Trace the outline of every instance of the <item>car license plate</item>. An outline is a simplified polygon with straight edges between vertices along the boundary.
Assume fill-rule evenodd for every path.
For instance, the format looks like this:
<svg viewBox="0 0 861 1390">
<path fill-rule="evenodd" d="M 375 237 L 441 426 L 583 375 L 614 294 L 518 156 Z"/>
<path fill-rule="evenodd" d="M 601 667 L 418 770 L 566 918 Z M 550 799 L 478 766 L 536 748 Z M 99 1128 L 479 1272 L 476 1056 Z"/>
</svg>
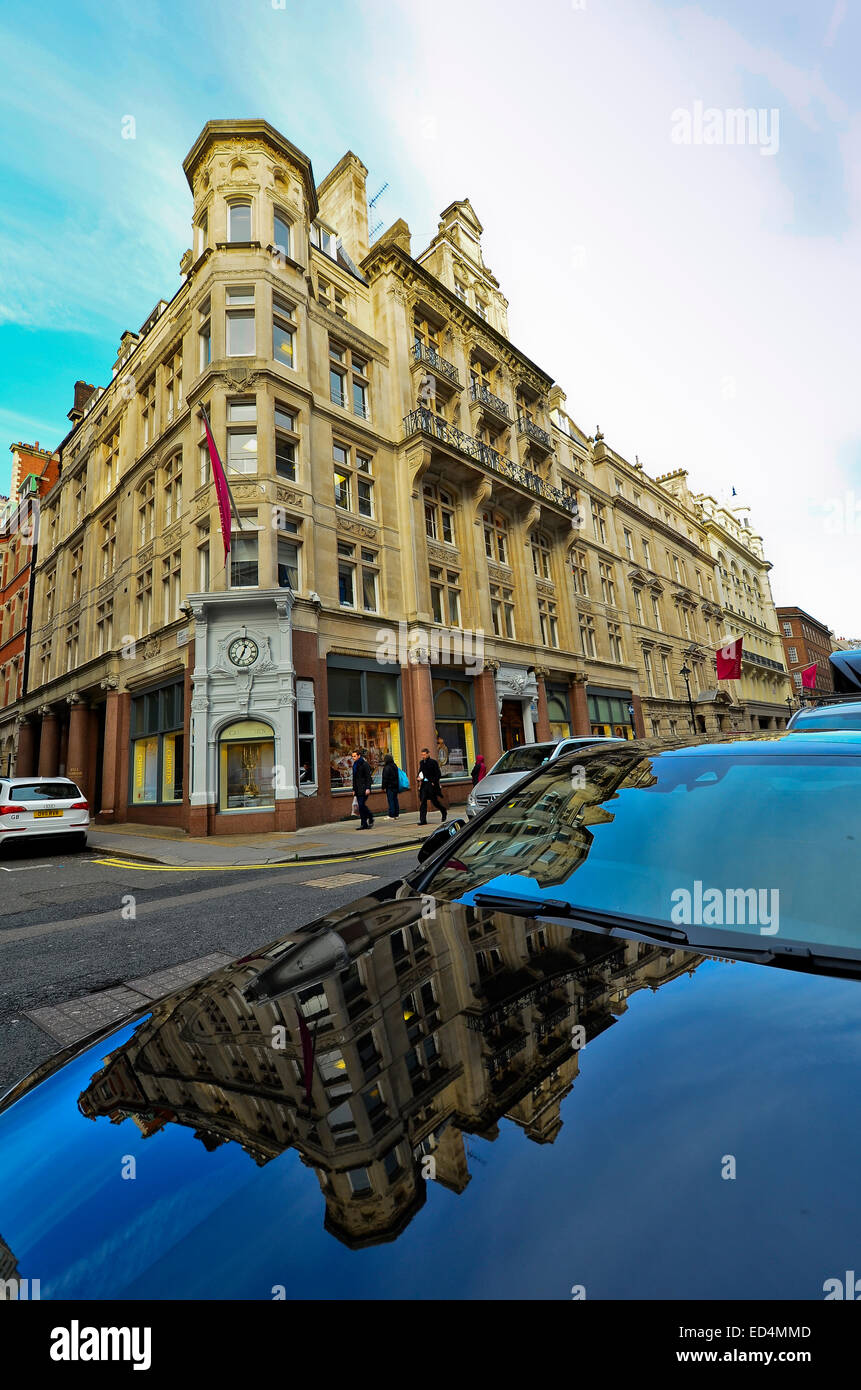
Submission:
<svg viewBox="0 0 861 1390">
<path fill-rule="evenodd" d="M 62 810 L 36 810 L 34 813 L 34 817 L 38 818 L 57 817 L 61 817 L 63 813 Z"/>
</svg>

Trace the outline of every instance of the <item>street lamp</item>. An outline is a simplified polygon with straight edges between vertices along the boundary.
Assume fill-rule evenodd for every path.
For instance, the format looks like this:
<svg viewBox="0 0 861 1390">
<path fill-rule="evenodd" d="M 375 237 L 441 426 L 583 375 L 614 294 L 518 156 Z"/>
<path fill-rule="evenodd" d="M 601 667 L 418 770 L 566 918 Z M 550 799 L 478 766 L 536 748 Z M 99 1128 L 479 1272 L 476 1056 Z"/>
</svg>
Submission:
<svg viewBox="0 0 861 1390">
<path fill-rule="evenodd" d="M 791 717 L 793 710 L 793 701 L 791 696 L 787 696 L 785 701 L 787 704 L 789 713 L 787 722 L 789 722 L 789 718 Z"/>
<path fill-rule="evenodd" d="M 685 661 L 680 670 L 680 674 L 684 679 L 689 707 L 692 732 L 696 733 L 696 727 L 693 704 L 691 694 L 689 679 L 692 672 Z"/>
</svg>

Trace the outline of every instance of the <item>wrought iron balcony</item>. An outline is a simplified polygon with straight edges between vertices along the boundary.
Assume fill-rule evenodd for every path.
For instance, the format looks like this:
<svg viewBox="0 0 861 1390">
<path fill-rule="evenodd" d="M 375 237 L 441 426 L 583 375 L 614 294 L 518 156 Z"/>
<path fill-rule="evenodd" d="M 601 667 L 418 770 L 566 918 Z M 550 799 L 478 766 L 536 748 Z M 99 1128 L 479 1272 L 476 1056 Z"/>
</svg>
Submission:
<svg viewBox="0 0 861 1390">
<path fill-rule="evenodd" d="M 785 668 L 783 664 L 755 653 L 742 650 L 742 659 L 743 663 L 749 663 L 760 667 L 766 669 L 785 674 Z"/>
<path fill-rule="evenodd" d="M 517 421 L 518 430 L 550 453 L 553 448 L 551 436 L 546 431 L 524 416 L 518 416 Z"/>
<path fill-rule="evenodd" d="M 504 401 L 493 393 L 485 386 L 473 383 L 470 387 L 470 396 L 473 401 L 482 404 L 510 424 L 511 418 L 508 406 Z"/>
<path fill-rule="evenodd" d="M 577 511 L 577 500 L 547 483 L 535 472 L 509 460 L 491 447 L 465 433 L 430 410 L 420 407 L 404 417 L 405 437 L 421 432 L 449 446 L 484 470 L 492 473 L 569 514 Z"/>
<path fill-rule="evenodd" d="M 418 363 L 424 363 L 437 373 L 459 388 L 461 384 L 457 368 L 438 353 L 435 348 L 420 342 L 415 342 L 413 349 L 414 360 Z"/>
</svg>

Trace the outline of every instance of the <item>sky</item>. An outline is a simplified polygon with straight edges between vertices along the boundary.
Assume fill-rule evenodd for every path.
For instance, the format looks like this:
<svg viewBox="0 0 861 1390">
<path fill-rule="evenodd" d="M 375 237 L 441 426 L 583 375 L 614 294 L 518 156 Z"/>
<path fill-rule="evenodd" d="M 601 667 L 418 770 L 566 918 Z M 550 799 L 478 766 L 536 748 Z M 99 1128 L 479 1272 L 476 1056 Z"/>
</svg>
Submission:
<svg viewBox="0 0 861 1390">
<path fill-rule="evenodd" d="M 861 4 L 856 0 L 662 0 L 435 0 L 430 7 L 411 0 L 152 0 L 5 2 L 0 13 L 0 49 L 6 60 L 0 107 L 0 494 L 8 490 L 9 444 L 20 439 L 54 447 L 66 433 L 75 379 L 107 383 L 122 331 L 139 328 L 157 301 L 176 292 L 181 254 L 190 244 L 191 199 L 181 163 L 206 119 L 262 116 L 310 156 L 318 183 L 349 147 L 364 161 L 382 222 L 408 221 L 414 255 L 433 237 L 442 208 L 467 196 L 484 226 L 483 253 L 509 301 L 510 338 L 561 385 L 574 420 L 656 476 L 684 467 L 693 490 L 726 497 L 733 487 L 764 539 L 776 603 L 800 605 L 842 636 L 861 637 L 857 554 L 861 537 L 861 428 L 857 410 L 861 292 Z M 726 113 L 744 108 L 758 114 L 740 142 Z"/>
</svg>

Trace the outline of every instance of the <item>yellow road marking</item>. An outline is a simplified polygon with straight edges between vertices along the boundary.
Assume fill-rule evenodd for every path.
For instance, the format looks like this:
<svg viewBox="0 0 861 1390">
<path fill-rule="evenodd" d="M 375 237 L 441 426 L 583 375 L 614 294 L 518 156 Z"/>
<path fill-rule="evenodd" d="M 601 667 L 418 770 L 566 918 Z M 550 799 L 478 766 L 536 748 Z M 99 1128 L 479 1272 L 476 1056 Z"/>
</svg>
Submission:
<svg viewBox="0 0 861 1390">
<path fill-rule="evenodd" d="M 312 866 L 345 863 L 355 863 L 374 858 L 400 854 L 417 847 L 416 843 L 395 849 L 383 850 L 358 856 L 354 855 L 308 860 L 299 859 L 285 862 L 241 865 L 188 865 L 178 866 L 151 864 L 114 857 L 97 858 L 91 861 L 104 866 L 153 872 L 220 872 L 277 869 L 308 868 Z"/>
</svg>

